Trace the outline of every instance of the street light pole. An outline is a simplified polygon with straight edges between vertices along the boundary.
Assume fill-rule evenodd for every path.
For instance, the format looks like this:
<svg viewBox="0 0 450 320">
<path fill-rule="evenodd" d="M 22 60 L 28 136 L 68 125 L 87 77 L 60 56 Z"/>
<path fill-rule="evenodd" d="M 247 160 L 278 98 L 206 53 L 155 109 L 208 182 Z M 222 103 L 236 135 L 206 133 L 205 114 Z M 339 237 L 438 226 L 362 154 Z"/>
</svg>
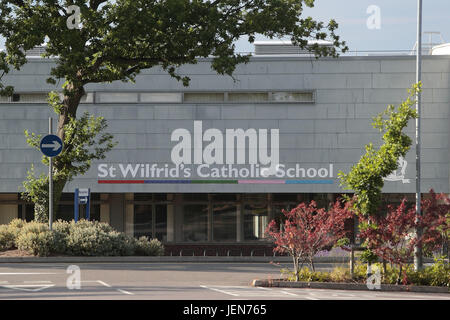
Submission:
<svg viewBox="0 0 450 320">
<path fill-rule="evenodd" d="M 418 92 L 416 98 L 416 110 L 417 114 L 416 123 L 416 222 L 421 214 L 421 162 L 420 164 L 421 144 L 420 128 L 421 122 L 421 92 Z M 421 83 L 422 61 L 422 0 L 418 0 L 417 15 L 417 44 L 416 67 L 416 83 Z M 421 246 L 415 245 L 414 250 L 414 268 L 416 271 L 421 270 L 423 266 L 422 255 L 422 250 Z M 422 231 L 418 226 L 415 231 L 416 240 L 420 238 L 422 234 Z"/>
<path fill-rule="evenodd" d="M 53 170 L 52 157 L 48 157 L 49 161 L 49 229 L 52 230 L 53 218 Z M 49 134 L 52 134 L 52 119 L 53 118 L 49 117 Z"/>
</svg>

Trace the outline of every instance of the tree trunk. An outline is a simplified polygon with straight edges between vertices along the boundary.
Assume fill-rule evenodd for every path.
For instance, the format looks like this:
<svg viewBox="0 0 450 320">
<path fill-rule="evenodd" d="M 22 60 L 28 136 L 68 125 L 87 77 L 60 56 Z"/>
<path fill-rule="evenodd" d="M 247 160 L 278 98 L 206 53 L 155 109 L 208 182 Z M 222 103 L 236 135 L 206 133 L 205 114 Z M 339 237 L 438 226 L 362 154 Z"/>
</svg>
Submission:
<svg viewBox="0 0 450 320">
<path fill-rule="evenodd" d="M 398 278 L 397 280 L 397 284 L 401 284 L 402 267 L 402 265 L 400 265 L 399 270 Z"/>
<path fill-rule="evenodd" d="M 311 257 L 309 259 L 310 261 L 310 265 L 312 269 L 313 272 L 315 272 L 315 267 L 313 261 L 313 257 Z"/>
<path fill-rule="evenodd" d="M 295 281 L 298 282 L 299 280 L 299 258 L 297 256 L 293 256 L 294 270 L 295 277 Z"/>
<path fill-rule="evenodd" d="M 63 106 L 59 111 L 56 135 L 60 137 L 64 143 L 65 131 L 64 126 L 69 123 L 71 118 L 76 118 L 76 113 L 81 99 L 85 92 L 83 86 L 76 87 L 74 84 L 68 84 L 65 89 L 67 93 L 63 99 Z M 55 217 L 60 199 L 67 180 L 65 176 L 58 175 L 57 173 L 71 166 L 72 164 L 66 161 L 59 161 L 58 157 L 53 158 L 53 205 Z M 48 196 L 49 192 L 48 187 L 48 178 L 46 185 L 41 186 L 43 192 L 46 196 L 45 199 L 40 199 L 35 205 L 34 214 L 35 212 L 35 220 L 41 222 L 48 222 L 49 216 Z M 64 144 L 64 149 L 73 147 L 72 146 Z"/>
</svg>

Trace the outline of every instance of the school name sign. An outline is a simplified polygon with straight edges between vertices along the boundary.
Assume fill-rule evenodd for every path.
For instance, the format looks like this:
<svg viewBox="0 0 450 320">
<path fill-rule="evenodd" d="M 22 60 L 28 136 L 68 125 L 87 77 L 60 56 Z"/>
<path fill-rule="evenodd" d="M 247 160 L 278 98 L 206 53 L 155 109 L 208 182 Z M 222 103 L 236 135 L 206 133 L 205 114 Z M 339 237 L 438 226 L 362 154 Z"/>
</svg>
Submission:
<svg viewBox="0 0 450 320">
<path fill-rule="evenodd" d="M 329 179 L 334 178 L 334 168 L 332 163 L 322 167 L 305 167 L 298 163 L 287 165 L 280 162 L 279 129 L 225 129 L 225 132 L 215 128 L 204 130 L 202 121 L 194 121 L 192 131 L 185 128 L 179 128 L 172 131 L 170 141 L 168 141 L 172 146 L 170 154 L 171 163 L 126 163 L 112 164 L 104 163 L 98 164 L 98 179 L 259 179 Z"/>
</svg>

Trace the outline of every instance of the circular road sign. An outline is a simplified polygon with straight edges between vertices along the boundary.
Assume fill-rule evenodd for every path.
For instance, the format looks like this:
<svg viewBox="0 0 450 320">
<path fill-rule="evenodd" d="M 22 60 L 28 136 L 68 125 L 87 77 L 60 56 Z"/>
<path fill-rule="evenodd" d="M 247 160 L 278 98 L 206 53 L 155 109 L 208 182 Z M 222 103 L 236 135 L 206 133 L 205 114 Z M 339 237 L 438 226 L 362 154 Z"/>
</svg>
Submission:
<svg viewBox="0 0 450 320">
<path fill-rule="evenodd" d="M 49 157 L 53 157 L 58 156 L 61 152 L 63 148 L 63 144 L 61 139 L 58 136 L 50 134 L 43 137 L 40 143 L 40 149 L 43 154 Z"/>
</svg>

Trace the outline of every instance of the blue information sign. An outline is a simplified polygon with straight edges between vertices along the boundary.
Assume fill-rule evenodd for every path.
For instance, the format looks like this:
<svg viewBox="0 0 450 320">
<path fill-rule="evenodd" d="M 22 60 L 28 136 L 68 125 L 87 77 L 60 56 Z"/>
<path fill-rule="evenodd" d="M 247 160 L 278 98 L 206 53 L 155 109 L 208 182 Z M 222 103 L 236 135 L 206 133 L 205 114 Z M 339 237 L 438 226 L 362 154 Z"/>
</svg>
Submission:
<svg viewBox="0 0 450 320">
<path fill-rule="evenodd" d="M 40 149 L 43 154 L 49 157 L 54 157 L 60 154 L 63 148 L 63 144 L 61 139 L 58 136 L 50 134 L 43 137 L 40 143 Z"/>
</svg>

